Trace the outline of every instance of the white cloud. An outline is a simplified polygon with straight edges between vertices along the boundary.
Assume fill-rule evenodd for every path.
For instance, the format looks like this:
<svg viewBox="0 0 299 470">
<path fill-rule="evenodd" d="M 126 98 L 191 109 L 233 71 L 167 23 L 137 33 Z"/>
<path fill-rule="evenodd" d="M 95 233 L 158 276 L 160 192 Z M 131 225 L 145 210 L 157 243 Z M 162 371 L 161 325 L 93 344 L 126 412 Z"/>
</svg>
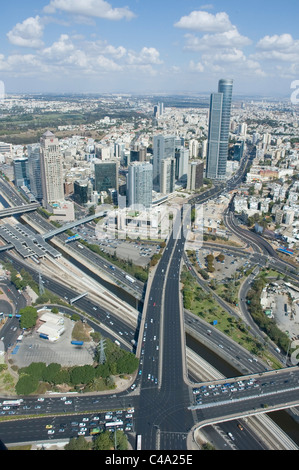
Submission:
<svg viewBox="0 0 299 470">
<path fill-rule="evenodd" d="M 190 61 L 190 62 L 189 66 L 192 71 L 199 72 L 201 73 L 204 72 L 204 67 L 202 63 L 201 62 L 195 63 L 194 61 Z"/>
<path fill-rule="evenodd" d="M 116 71 L 120 71 L 122 70 L 122 66 L 118 64 L 114 61 L 102 55 L 98 57 L 97 57 L 94 65 L 99 68 L 106 72 Z"/>
<path fill-rule="evenodd" d="M 125 19 L 129 20 L 135 17 L 135 15 L 128 7 L 118 8 L 113 8 L 109 3 L 104 0 L 51 0 L 49 5 L 44 8 L 44 13 L 54 13 L 58 10 L 66 12 L 71 14 L 84 16 L 91 17 L 104 18 L 110 20 L 118 20 Z"/>
<path fill-rule="evenodd" d="M 234 48 L 235 49 L 230 49 L 224 52 L 217 54 L 212 55 L 214 56 L 207 55 L 207 56 L 203 55 L 203 60 L 207 57 L 211 58 L 215 62 L 227 64 L 230 63 L 241 62 L 245 62 L 246 58 L 242 50 Z"/>
<path fill-rule="evenodd" d="M 0 57 L 0 71 L 4 72 L 8 72 L 14 76 L 20 77 L 21 76 L 35 76 L 37 71 L 41 72 L 42 71 L 44 72 L 46 69 L 41 61 L 33 54 L 13 54 L 5 58 L 5 56 L 1 54 Z"/>
<path fill-rule="evenodd" d="M 204 32 L 209 32 L 216 33 L 229 31 L 235 28 L 230 21 L 229 17 L 226 12 L 221 12 L 214 15 L 210 13 L 203 11 L 193 11 L 187 16 L 183 16 L 174 26 L 178 28 L 187 29 Z"/>
<path fill-rule="evenodd" d="M 94 41 L 84 42 L 83 47 L 92 55 L 106 55 L 114 57 L 116 59 L 120 59 L 126 56 L 127 52 L 127 50 L 125 47 L 121 46 L 116 47 L 107 43 L 107 41 L 106 41 L 96 40 L 98 41 Z"/>
<path fill-rule="evenodd" d="M 241 47 L 250 45 L 252 41 L 248 38 L 240 34 L 235 27 L 232 30 L 221 33 L 213 34 L 206 34 L 201 39 L 192 34 L 185 35 L 186 41 L 185 49 L 192 51 L 201 51 L 213 48 L 218 48 Z"/>
<path fill-rule="evenodd" d="M 204 73 L 213 75 L 220 74 L 243 76 L 247 74 L 250 75 L 264 76 L 265 72 L 263 71 L 257 58 L 253 57 L 248 57 L 242 49 L 252 44 L 254 42 L 249 38 L 240 34 L 236 26 L 232 24 L 227 13 L 223 12 L 214 14 L 202 11 L 194 11 L 188 16 L 183 16 L 175 26 L 184 29 L 196 31 L 203 34 L 200 37 L 194 33 L 185 34 L 185 43 L 184 50 L 193 53 L 200 53 L 200 56 L 193 59 L 189 62 L 189 70 L 196 73 Z"/>
<path fill-rule="evenodd" d="M 211 74 L 226 74 L 230 76 L 247 76 L 247 75 L 264 77 L 266 73 L 262 70 L 258 61 L 255 61 L 246 57 L 242 50 L 235 48 L 231 48 L 215 53 L 206 53 L 202 55 L 201 60 L 197 62 L 192 60 L 189 64 L 189 69 L 193 72 Z"/>
<path fill-rule="evenodd" d="M 0 53 L 0 71 L 10 76 L 27 77 L 35 76 L 41 79 L 52 79 L 49 77 L 60 77 L 61 81 L 65 77 L 71 77 L 74 79 L 80 79 L 80 77 L 95 77 L 99 76 L 118 77 L 133 76 L 153 77 L 160 73 L 160 67 L 163 62 L 160 57 L 160 53 L 155 47 L 143 47 L 139 50 L 128 50 L 122 45 L 116 46 L 101 40 L 88 41 L 82 35 L 74 34 L 73 36 L 66 34 L 61 34 L 59 38 L 51 44 L 46 47 L 44 46 L 38 49 L 35 54 L 13 54 L 6 56 Z"/>
<path fill-rule="evenodd" d="M 134 51 L 129 51 L 128 55 L 127 62 L 128 63 L 132 65 L 140 64 L 141 65 L 159 65 L 163 63 L 160 58 L 160 54 L 158 50 L 157 49 L 152 47 L 148 48 L 149 47 L 145 47 L 139 52 L 141 53 L 137 53 Z"/>
<path fill-rule="evenodd" d="M 266 50 L 273 50 L 271 49 L 280 50 L 284 50 L 292 48 L 295 44 L 298 48 L 299 41 L 295 41 L 290 34 L 284 34 L 280 35 L 266 36 L 260 40 L 257 44 L 257 49 Z"/>
<path fill-rule="evenodd" d="M 259 41 L 256 46 L 257 52 L 252 54 L 251 58 L 255 60 L 259 60 L 276 65 L 282 62 L 286 63 L 295 64 L 299 64 L 299 40 L 294 39 L 290 34 L 283 34 L 281 35 L 266 36 Z"/>
<path fill-rule="evenodd" d="M 47 59 L 58 60 L 62 59 L 62 58 L 66 57 L 75 50 L 75 47 L 68 35 L 64 34 L 62 34 L 59 39 L 59 40 L 53 43 L 50 47 L 46 48 L 42 51 L 42 55 L 44 55 Z"/>
<path fill-rule="evenodd" d="M 43 34 L 44 27 L 40 17 L 36 16 L 37 17 L 30 17 L 25 20 L 21 23 L 16 24 L 16 26 L 10 31 L 6 34 L 10 43 L 17 46 L 34 48 L 38 48 L 43 46 L 42 38 Z"/>
</svg>

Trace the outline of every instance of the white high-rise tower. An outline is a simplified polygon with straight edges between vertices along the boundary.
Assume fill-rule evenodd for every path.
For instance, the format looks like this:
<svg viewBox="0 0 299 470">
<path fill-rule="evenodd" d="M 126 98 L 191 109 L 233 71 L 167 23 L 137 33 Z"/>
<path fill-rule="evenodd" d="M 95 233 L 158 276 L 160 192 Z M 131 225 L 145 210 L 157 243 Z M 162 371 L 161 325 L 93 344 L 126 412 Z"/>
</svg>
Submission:
<svg viewBox="0 0 299 470">
<path fill-rule="evenodd" d="M 51 210 L 52 204 L 64 201 L 63 171 L 62 158 L 59 146 L 59 141 L 52 132 L 48 131 L 41 137 L 40 144 L 40 158 L 41 172 L 43 195 L 43 206 L 49 210 Z"/>
</svg>

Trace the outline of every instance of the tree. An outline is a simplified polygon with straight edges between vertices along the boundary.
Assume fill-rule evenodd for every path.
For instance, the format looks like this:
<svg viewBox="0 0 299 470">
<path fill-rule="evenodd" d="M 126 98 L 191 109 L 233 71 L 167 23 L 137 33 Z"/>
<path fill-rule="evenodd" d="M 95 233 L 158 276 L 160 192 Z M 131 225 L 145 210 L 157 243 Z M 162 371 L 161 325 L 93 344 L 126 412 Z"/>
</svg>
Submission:
<svg viewBox="0 0 299 470">
<path fill-rule="evenodd" d="M 66 450 L 91 450 L 92 443 L 87 442 L 85 438 L 82 436 L 77 437 L 79 438 L 74 438 L 70 439 L 69 443 L 63 448 Z"/>
<path fill-rule="evenodd" d="M 88 384 L 92 382 L 94 380 L 95 374 L 95 370 L 92 366 L 88 365 L 76 367 L 73 368 L 70 374 L 71 383 L 74 385 L 84 384 Z"/>
<path fill-rule="evenodd" d="M 21 376 L 16 385 L 15 389 L 17 394 L 20 395 L 28 395 L 36 391 L 37 388 L 39 383 L 38 380 L 34 377 L 30 375 L 24 375 L 22 376 Z"/>
<path fill-rule="evenodd" d="M 127 437 L 125 433 L 121 431 L 116 431 L 116 449 L 119 450 L 128 450 L 128 442 Z"/>
<path fill-rule="evenodd" d="M 68 370 L 64 369 L 62 369 L 57 373 L 53 379 L 53 383 L 57 385 L 58 384 L 69 384 L 70 382 L 70 374 Z"/>
<path fill-rule="evenodd" d="M 106 431 L 95 437 L 93 447 L 94 450 L 113 450 L 114 448 L 114 446 L 111 440 L 111 433 L 108 431 Z"/>
<path fill-rule="evenodd" d="M 23 368 L 19 370 L 20 375 L 23 374 L 29 375 L 38 380 L 38 381 L 42 380 L 42 378 L 45 372 L 46 368 L 47 368 L 46 363 L 40 362 L 35 362 L 37 363 L 32 363 L 27 367 Z"/>
<path fill-rule="evenodd" d="M 51 383 L 53 383 L 55 382 L 55 378 L 59 373 L 61 369 L 61 365 L 57 363 L 52 363 L 48 365 L 44 372 L 43 377 L 43 381 Z"/>
<path fill-rule="evenodd" d="M 28 329 L 34 327 L 36 323 L 36 321 L 38 317 L 37 310 L 34 308 L 29 306 L 22 309 L 21 308 L 19 312 L 21 316 L 20 323 L 21 328 L 25 328 Z"/>
</svg>

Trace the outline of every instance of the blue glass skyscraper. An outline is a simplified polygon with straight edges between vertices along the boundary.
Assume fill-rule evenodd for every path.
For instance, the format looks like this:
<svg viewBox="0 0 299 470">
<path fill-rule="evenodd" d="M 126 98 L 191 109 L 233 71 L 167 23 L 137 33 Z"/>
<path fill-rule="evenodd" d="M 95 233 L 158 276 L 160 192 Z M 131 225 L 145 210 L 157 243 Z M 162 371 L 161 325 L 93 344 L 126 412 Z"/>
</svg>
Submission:
<svg viewBox="0 0 299 470">
<path fill-rule="evenodd" d="M 206 177 L 212 179 L 225 179 L 228 154 L 229 135 L 231 111 L 233 80 L 223 79 L 219 81 L 218 88 L 218 93 L 214 93 L 211 95 L 210 108 L 209 127 L 206 170 Z"/>
</svg>

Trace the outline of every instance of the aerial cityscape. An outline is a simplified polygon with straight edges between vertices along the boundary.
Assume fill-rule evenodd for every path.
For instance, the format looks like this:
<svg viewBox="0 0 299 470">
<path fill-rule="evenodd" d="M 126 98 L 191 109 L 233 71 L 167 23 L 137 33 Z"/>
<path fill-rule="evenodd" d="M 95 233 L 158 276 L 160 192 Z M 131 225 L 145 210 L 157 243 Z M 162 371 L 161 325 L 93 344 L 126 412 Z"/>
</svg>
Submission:
<svg viewBox="0 0 299 470">
<path fill-rule="evenodd" d="M 199 5 L 196 1 L 50 0 L 13 1 L 2 9 L 0 60 L 0 450 L 101 450 L 106 465 L 124 464 L 142 468 L 142 464 L 194 464 L 199 450 L 299 450 L 299 41 L 296 37 L 299 5 L 272 1 L 270 10 L 254 0 L 248 6 L 235 1 Z"/>
</svg>

